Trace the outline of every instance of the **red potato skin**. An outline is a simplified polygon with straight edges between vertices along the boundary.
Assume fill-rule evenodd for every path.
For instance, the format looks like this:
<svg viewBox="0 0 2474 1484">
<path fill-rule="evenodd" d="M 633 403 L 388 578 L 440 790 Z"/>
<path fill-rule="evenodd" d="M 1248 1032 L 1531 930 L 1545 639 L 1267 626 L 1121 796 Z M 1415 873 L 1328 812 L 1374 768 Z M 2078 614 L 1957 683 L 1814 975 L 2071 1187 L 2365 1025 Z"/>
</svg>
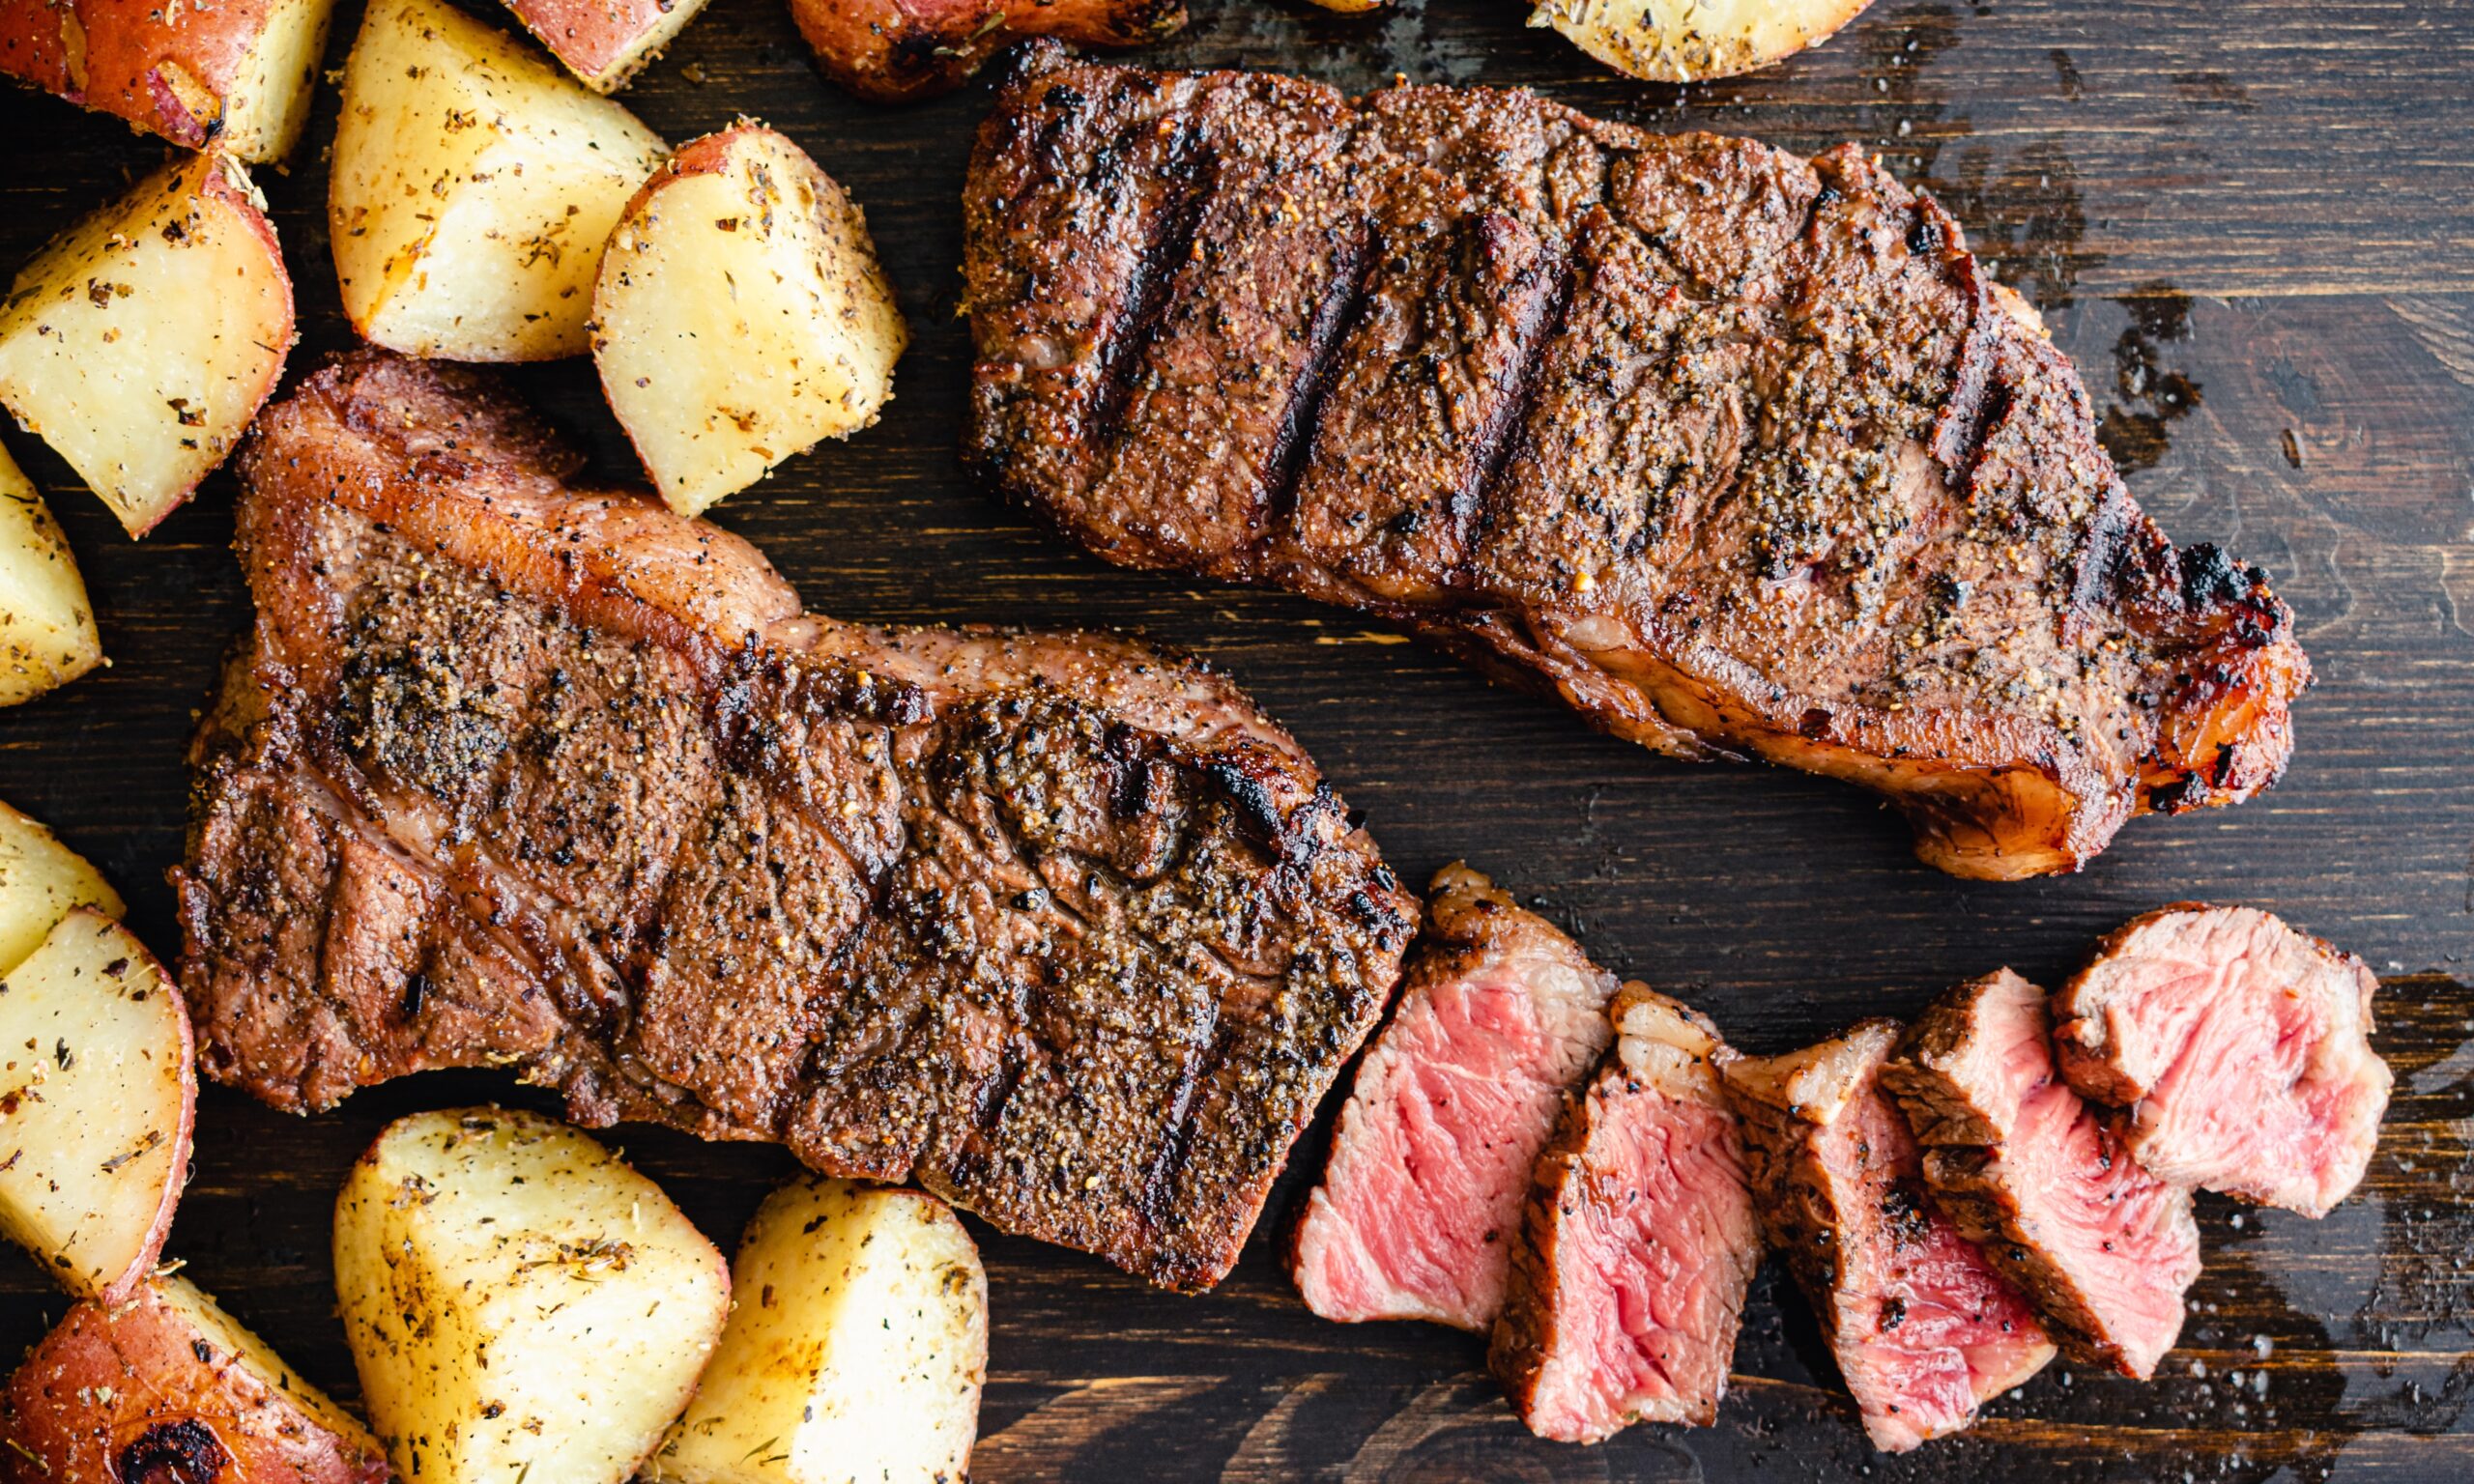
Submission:
<svg viewBox="0 0 2474 1484">
<path fill-rule="evenodd" d="M 792 15 L 826 76 L 864 99 L 886 103 L 937 95 L 959 85 L 999 49 L 1025 37 L 1050 36 L 1081 45 L 1122 47 L 1154 42 L 1182 29 L 1188 17 L 1183 0 L 790 0 Z"/>
<path fill-rule="evenodd" d="M 700 9 L 705 0 L 505 0 L 507 7 L 545 47 L 572 71 L 589 82 L 603 75 L 647 34 L 666 22 L 679 8 Z M 620 78 L 598 86 L 614 90 Z"/>
<path fill-rule="evenodd" d="M 199 1333 L 151 1288 L 141 1288 L 133 1298 L 114 1306 L 91 1299 L 78 1304 L 28 1355 L 0 1400 L 0 1484 L 62 1484 L 66 1481 L 213 1480 L 215 1484 L 375 1484 L 392 1477 L 384 1457 L 335 1435 Z"/>
<path fill-rule="evenodd" d="M 273 0 L 216 0 L 210 5 L 165 6 L 161 0 L 0 0 L 0 71 L 89 108 L 114 115 L 140 128 L 190 149 L 204 147 L 220 122 L 222 101 L 273 8 Z"/>
</svg>

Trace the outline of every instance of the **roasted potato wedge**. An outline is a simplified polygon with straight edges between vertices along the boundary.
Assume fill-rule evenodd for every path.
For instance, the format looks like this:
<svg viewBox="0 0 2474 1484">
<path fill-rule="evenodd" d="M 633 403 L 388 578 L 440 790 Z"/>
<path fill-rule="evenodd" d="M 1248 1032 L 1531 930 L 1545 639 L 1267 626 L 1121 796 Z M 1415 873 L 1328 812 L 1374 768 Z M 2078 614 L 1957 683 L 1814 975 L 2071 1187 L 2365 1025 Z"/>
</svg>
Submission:
<svg viewBox="0 0 2474 1484">
<path fill-rule="evenodd" d="M 1529 24 L 1557 30 L 1596 59 L 1620 71 L 1648 81 L 1689 82 L 1735 75 L 1759 69 L 1826 40 L 1861 13 L 1872 0 L 1538 0 Z"/>
<path fill-rule="evenodd" d="M 475 361 L 529 361 L 584 354 L 596 267 L 614 221 L 667 151 L 662 140 L 618 104 L 592 93 L 513 38 L 436 0 L 373 0 L 347 62 L 330 180 L 329 225 L 344 307 L 356 330 L 375 344 L 417 356 Z"/>
<path fill-rule="evenodd" d="M 61 454 L 136 536 L 148 531 L 221 462 L 275 385 L 295 336 L 293 291 L 263 201 L 241 165 L 211 152 L 173 162 L 119 201 L 54 239 L 18 274 L 0 311 L 0 403 Z"/>
<path fill-rule="evenodd" d="M 769 128 L 745 122 L 688 143 L 635 194 L 611 236 L 594 293 L 592 348 L 606 395 L 659 492 L 675 510 L 691 515 L 762 478 L 772 467 L 820 441 L 872 424 L 890 396 L 893 366 L 906 344 L 906 329 L 857 207 L 795 144 Z"/>
<path fill-rule="evenodd" d="M 922 98 L 957 87 L 997 51 L 1026 37 L 1049 36 L 1080 46 L 1135 46 L 1158 41 L 1180 30 L 1188 20 L 1184 0 L 790 0 L 792 16 L 825 75 L 864 99 L 884 103 Z"/>
<path fill-rule="evenodd" d="M 70 546 L 42 498 L 5 450 L 0 448 L 0 707 L 20 703 L 73 680 L 102 663 L 102 651 L 90 601 Z M 8 966 L 4 951 L 0 953 L 0 972 Z"/>
<path fill-rule="evenodd" d="M 333 0 L 218 0 L 205 4 L 151 4 L 129 0 L 0 0 L 0 71 L 193 150 L 210 145 L 245 161 L 277 161 L 289 153 L 305 122 Z"/>
<path fill-rule="evenodd" d="M 41 946 L 55 926 L 73 909 L 87 906 L 114 920 L 126 914 L 121 898 L 91 864 L 62 843 L 47 827 L 0 802 L 0 979 Z"/>
<path fill-rule="evenodd" d="M 632 1476 L 689 1400 L 729 1313 L 730 1282 L 724 1259 L 654 1184 L 565 1124 L 527 1113 L 482 1108 L 415 1115 L 391 1124 L 355 1166 L 338 1199 L 332 1240 L 340 1305 L 372 1422 L 403 1477 L 432 1484 L 617 1484 Z"/>
<path fill-rule="evenodd" d="M 504 0 L 508 8 L 544 45 L 586 85 L 602 94 L 614 93 L 655 58 L 702 9 L 707 0 Z"/>
<path fill-rule="evenodd" d="M 128 928 L 88 907 L 65 915 L 37 949 L 0 979 L 0 1231 L 28 1249 L 63 1287 L 81 1297 L 117 1301 L 141 1282 L 159 1255 L 188 1167 L 196 1085 L 189 1021 L 169 975 Z"/>
<path fill-rule="evenodd" d="M 0 1411 L 0 1478 L 14 1484 L 123 1481 L 127 1484 L 376 1484 L 389 1477 L 385 1458 L 366 1429 L 293 1371 L 261 1341 L 185 1278 L 166 1276 L 143 1283 L 121 1302 L 81 1301 L 32 1350 L 9 1383 Z"/>
<path fill-rule="evenodd" d="M 734 1264 L 734 1288 L 740 1298 L 696 1398 L 652 1464 L 651 1477 L 685 1484 L 841 1484 L 849 1480 L 961 1480 L 974 1441 L 987 1352 L 987 1283 L 975 1246 L 952 1209 L 928 1194 L 810 1176 L 775 1191 L 749 1225 Z"/>
</svg>

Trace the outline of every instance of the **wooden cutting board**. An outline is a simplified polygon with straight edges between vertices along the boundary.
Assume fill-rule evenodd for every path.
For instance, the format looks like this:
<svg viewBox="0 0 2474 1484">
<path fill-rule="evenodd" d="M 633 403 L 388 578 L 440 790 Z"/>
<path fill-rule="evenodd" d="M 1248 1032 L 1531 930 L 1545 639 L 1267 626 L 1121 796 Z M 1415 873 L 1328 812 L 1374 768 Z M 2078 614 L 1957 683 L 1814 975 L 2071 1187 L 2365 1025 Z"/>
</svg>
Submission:
<svg viewBox="0 0 2474 1484">
<path fill-rule="evenodd" d="M 1657 128 L 1735 130 L 1807 152 L 1852 136 L 1940 195 L 2076 358 L 2134 493 L 2177 540 L 2215 540 L 2272 570 L 2319 669 L 2290 776 L 2258 803 L 2198 817 L 2138 821 L 2082 876 L 2018 885 L 1960 883 L 1913 864 L 1896 819 L 1856 792 L 1774 769 L 1675 764 L 1594 735 L 1550 705 L 1496 690 L 1364 620 L 1296 601 L 1104 568 L 976 492 L 956 468 L 968 337 L 957 317 L 961 178 L 984 89 L 895 111 L 855 104 L 816 78 L 779 0 L 718 0 L 623 98 L 673 141 L 754 113 L 788 130 L 863 201 L 916 335 L 880 427 L 799 460 L 716 515 L 762 545 L 815 608 L 863 620 L 1123 624 L 1213 655 L 1298 732 L 1408 876 L 1463 855 L 1539 902 L 1610 966 L 1687 996 L 1750 1049 L 1783 1049 L 2005 962 L 2052 983 L 2103 928 L 2186 897 L 2257 902 L 2366 956 L 2387 978 L 2380 1035 L 2400 1094 L 2364 1192 L 2321 1223 L 2202 1200 L 2208 1263 L 2183 1346 L 2147 1385 L 2057 1365 L 1959 1440 L 1888 1461 L 1865 1448 L 1807 1313 L 1773 1267 L 1754 1289 L 1734 1394 L 1712 1430 L 1637 1429 L 1600 1449 L 1538 1443 L 1508 1417 L 1471 1338 L 1422 1326 L 1331 1327 L 1301 1309 L 1272 1261 L 1272 1235 L 1320 1156 L 1312 1134 L 1238 1274 L 1208 1298 L 1165 1297 L 1081 1257 L 989 1236 L 995 1334 L 976 1475 L 988 1480 L 2465 1480 L 2474 1476 L 2474 5 L 2418 0 L 1885 0 L 1826 47 L 1758 76 L 1683 92 L 1621 79 L 1523 19 L 1516 0 L 1415 0 L 1360 19 L 1262 0 L 1196 0 L 1196 23 L 1147 61 L 1291 69 L 1360 90 L 1390 78 L 1529 84 L 1578 106 Z M 162 873 L 181 850 L 184 742 L 223 648 L 245 622 L 224 476 L 143 544 L 131 544 L 48 451 L 12 429 L 5 440 L 69 526 L 115 666 L 0 721 L 0 796 L 50 822 L 113 874 L 158 951 L 178 945 Z M 299 1122 L 216 1088 L 201 1096 L 195 1174 L 168 1250 L 320 1384 L 355 1395 L 326 1257 L 331 1200 L 346 1166 L 385 1120 L 412 1108 L 532 1096 L 490 1075 L 444 1074 L 360 1095 L 332 1116 Z M 9 267 L 162 155 L 111 120 L 0 88 L 0 266 Z M 326 252 L 323 157 L 335 112 L 331 85 L 291 174 L 261 173 L 302 298 L 302 369 L 348 342 Z M 727 1245 L 787 1158 L 628 1127 L 613 1137 Z M 618 471 L 625 453 L 581 362 L 516 376 Z M 12 1356 L 65 1306 L 32 1263 L 0 1254 L 0 1337 Z M 329 64 L 339 66 L 360 8 L 345 0 Z"/>
</svg>

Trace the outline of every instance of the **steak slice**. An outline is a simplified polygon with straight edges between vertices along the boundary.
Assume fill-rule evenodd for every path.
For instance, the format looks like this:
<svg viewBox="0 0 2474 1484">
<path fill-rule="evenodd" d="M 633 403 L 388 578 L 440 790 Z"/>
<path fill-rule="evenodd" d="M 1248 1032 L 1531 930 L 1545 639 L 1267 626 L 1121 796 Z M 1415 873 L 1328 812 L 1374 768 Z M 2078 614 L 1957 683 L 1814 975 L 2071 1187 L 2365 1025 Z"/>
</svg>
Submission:
<svg viewBox="0 0 2474 1484">
<path fill-rule="evenodd" d="M 1847 146 L 1809 160 L 1739 138 L 1657 134 L 1594 120 L 1521 93 L 1401 85 L 1355 102 L 1317 83 L 1255 72 L 1166 73 L 1084 62 L 1034 43 L 980 130 L 966 187 L 966 290 L 977 356 L 965 457 L 988 480 L 1108 560 L 1293 589 L 1408 626 L 1497 675 L 1554 691 L 1597 725 L 1671 755 L 1758 756 L 1877 787 L 1907 813 L 1927 860 L 1962 875 L 2006 878 L 2077 869 L 2140 810 L 2171 813 L 2242 800 L 2278 778 L 2290 752 L 2287 708 L 2311 675 L 2288 613 L 2259 573 L 2204 545 L 2175 550 L 2131 499 L 2100 444 L 2081 382 L 2027 306 L 1984 272 L 1943 210 Z"/>
<path fill-rule="evenodd" d="M 1901 1033 L 1898 1024 L 1876 1018 L 1814 1047 L 1777 1057 L 1721 1059 L 1724 1092 L 1743 1120 L 1751 1185 L 1765 1229 L 1812 1302 L 1874 1446 L 1896 1453 L 1969 1426 L 1982 1403 L 2027 1381 L 2049 1361 L 2056 1350 L 2028 1304 L 1943 1213 L 1926 1186 L 1915 1140 L 1880 1083 L 1880 1073 Z"/>
<path fill-rule="evenodd" d="M 2163 1179 L 2320 1216 L 2345 1198 L 2361 1180 L 2374 1150 L 2394 1076 L 2370 1044 L 2376 980 L 2364 962 L 2257 909 L 2182 902 L 2141 917 L 2110 935 L 2054 1001 L 2061 1071 L 2091 1099 L 2129 1108 L 2118 1127 L 2137 1160 Z"/>
<path fill-rule="evenodd" d="M 1599 1441 L 1636 1421 L 1710 1424 L 1724 1394 L 1747 1286 L 1762 1257 L 1761 1230 L 1747 1183 L 1739 1123 L 1721 1094 L 1714 1061 L 1723 1048 L 1714 1026 L 1685 1007 L 1640 985 L 1628 985 L 1610 1013 L 1620 1035 L 1582 1101 L 1568 1111 L 1540 1162 L 1488 1357 L 1524 1422 L 1540 1436 L 1567 1441 Z"/>
<path fill-rule="evenodd" d="M 243 459 L 238 544 L 258 614 L 196 743 L 187 861 L 176 874 L 186 937 L 182 977 L 208 1070 L 283 1109 L 323 1109 L 358 1087 L 434 1066 L 504 1066 L 561 1093 L 580 1123 L 648 1118 L 705 1137 L 775 1140 L 826 1173 L 920 1184 L 1011 1231 L 1091 1251 L 1166 1288 L 1210 1287 L 1237 1257 L 1290 1144 L 1387 1003 L 1417 910 L 1295 743 L 1209 669 L 1119 637 L 966 629 L 876 629 L 809 614 L 752 546 L 644 496 L 569 485 L 579 461 L 477 374 L 374 354 L 347 357 L 265 413 Z"/>
<path fill-rule="evenodd" d="M 1291 1270 L 1300 1293 L 1313 1313 L 1336 1320 L 1423 1319 L 1484 1334 L 1503 1304 L 1507 1269 L 1535 1163 L 1574 1086 L 1614 1038 L 1605 1010 L 1618 985 L 1572 940 L 1464 865 L 1454 864 L 1434 877 L 1427 933 L 1413 952 L 1399 1001 L 1361 1066 L 1337 1124 L 1322 1181 L 1309 1196 L 1291 1241 Z"/>
<path fill-rule="evenodd" d="M 2005 969 L 1957 987 L 1915 1021 L 1882 1075 L 1922 1145 L 1926 1182 L 1961 1228 L 2032 1301 L 2070 1356 L 2144 1380 L 2173 1344 L 2183 1322 L 2183 1295 L 2202 1265 L 2188 1191 L 2161 1181 L 2130 1157 L 2099 1116 L 2063 1080 L 2057 1067 L 2043 990 Z"/>
</svg>

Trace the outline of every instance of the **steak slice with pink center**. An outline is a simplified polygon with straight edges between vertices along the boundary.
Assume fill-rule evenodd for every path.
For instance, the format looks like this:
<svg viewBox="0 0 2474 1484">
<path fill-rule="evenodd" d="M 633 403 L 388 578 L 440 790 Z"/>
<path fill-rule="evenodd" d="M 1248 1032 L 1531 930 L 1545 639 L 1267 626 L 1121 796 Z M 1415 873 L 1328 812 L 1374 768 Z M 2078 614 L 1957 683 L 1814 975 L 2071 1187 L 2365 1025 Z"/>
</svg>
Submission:
<svg viewBox="0 0 2474 1484">
<path fill-rule="evenodd" d="M 2057 997 L 2053 1007 L 2061 1071 L 2086 1097 L 2130 1109 L 2118 1125 L 2133 1156 L 2167 1182 L 2228 1193 L 2319 1217 L 2349 1194 L 2366 1172 L 2391 1091 L 2392 1071 L 2369 1044 L 2376 980 L 2363 961 L 2258 909 L 2179 903 L 2137 919 L 2111 935 Z"/>
<path fill-rule="evenodd" d="M 1742 1118 L 1752 1189 L 1766 1231 L 1811 1299 L 1871 1441 L 1884 1451 L 1900 1452 L 1969 1426 L 1983 1402 L 2025 1382 L 2046 1364 L 2056 1350 L 2024 1298 L 2003 1279 L 1936 1203 L 1925 1185 L 1917 1145 L 1878 1079 L 1901 1030 L 1895 1022 L 1874 1018 L 1827 1042 L 1780 1057 L 1720 1059 L 1725 1095 Z"/>
<path fill-rule="evenodd" d="M 2062 1079 L 2055 1058 L 2045 992 L 2005 968 L 1952 990 L 1915 1021 L 1882 1075 L 1921 1143 L 1926 1180 L 1951 1217 L 2036 1304 L 2047 1325 L 2073 1358 L 2145 1379 L 2180 1332 L 2184 1292 L 2201 1270 L 2199 1241 L 2188 1191 L 2161 1181 L 2131 1158 L 2100 1115 Z"/>
<path fill-rule="evenodd" d="M 1537 1167 L 1522 1238 L 1513 1247 L 1509 1288 L 1489 1358 L 1524 1423 L 1540 1436 L 1567 1441 L 1599 1441 L 1638 1420 L 1708 1425 L 1724 1395 L 1746 1289 L 1763 1252 L 1736 1115 L 1725 1105 L 1713 1061 L 1724 1048 L 1713 1025 L 1685 1007 L 1638 984 L 1625 985 L 1611 1013 L 1619 1037 L 1582 1100 L 1568 1111 Z"/>
<path fill-rule="evenodd" d="M 1314 1313 L 1335 1320 L 1422 1319 L 1485 1333 L 1502 1306 L 1507 1266 L 1534 1166 L 1574 1085 L 1613 1040 L 1605 1009 L 1618 985 L 1567 936 L 1462 864 L 1434 877 L 1427 933 L 1421 939 L 1393 1015 L 1365 1058 L 1338 1121 L 1322 1182 L 1309 1196 L 1292 1241 L 1291 1268 L 1299 1291 Z"/>
</svg>

